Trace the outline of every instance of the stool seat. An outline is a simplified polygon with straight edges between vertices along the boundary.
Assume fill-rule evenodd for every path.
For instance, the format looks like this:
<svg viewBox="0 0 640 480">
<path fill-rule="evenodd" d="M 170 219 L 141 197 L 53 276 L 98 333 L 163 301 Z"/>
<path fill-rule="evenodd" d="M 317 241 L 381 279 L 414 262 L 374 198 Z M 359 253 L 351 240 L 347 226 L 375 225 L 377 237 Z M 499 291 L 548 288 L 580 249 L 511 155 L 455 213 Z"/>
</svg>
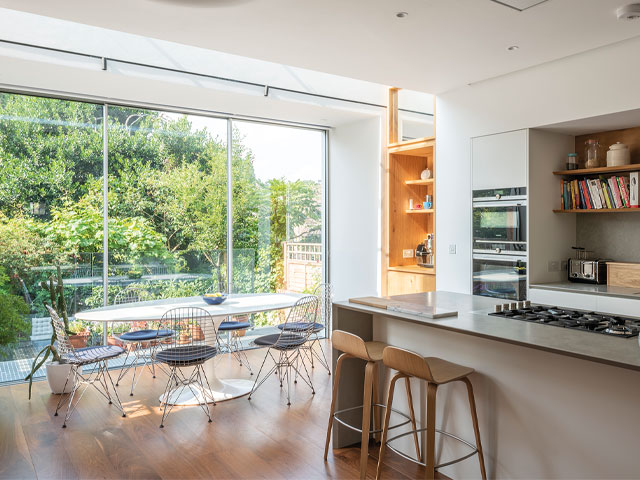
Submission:
<svg viewBox="0 0 640 480">
<path fill-rule="evenodd" d="M 350 356 L 355 357 L 368 362 L 380 362 L 383 358 L 383 351 L 389 345 L 383 342 L 373 341 L 365 341 L 356 335 L 343 331 L 337 330 L 332 333 L 332 344 L 335 349 L 341 351 Z"/>
<path fill-rule="evenodd" d="M 474 372 L 473 368 L 468 367 L 457 364 L 435 357 L 425 357 L 424 359 L 431 371 L 432 378 L 432 382 L 438 384 L 443 384 L 458 380 L 467 376 Z"/>
<path fill-rule="evenodd" d="M 379 362 L 377 361 L 382 361 L 383 357 L 383 352 L 385 348 L 389 346 L 389 345 L 383 342 L 375 341 L 369 341 L 364 343 L 368 354 L 368 358 L 363 358 L 363 360 L 372 361 Z"/>
</svg>

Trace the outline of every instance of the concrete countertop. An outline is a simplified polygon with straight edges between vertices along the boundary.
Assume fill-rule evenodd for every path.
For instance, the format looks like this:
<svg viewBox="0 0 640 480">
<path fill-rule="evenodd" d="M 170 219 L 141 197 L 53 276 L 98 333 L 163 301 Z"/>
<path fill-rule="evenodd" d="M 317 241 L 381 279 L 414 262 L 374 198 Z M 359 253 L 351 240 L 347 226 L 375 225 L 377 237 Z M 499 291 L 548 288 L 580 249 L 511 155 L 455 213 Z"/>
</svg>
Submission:
<svg viewBox="0 0 640 480">
<path fill-rule="evenodd" d="M 439 328 L 498 341 L 551 352 L 624 368 L 640 371 L 640 347 L 638 337 L 622 338 L 589 332 L 498 317 L 487 315 L 500 300 L 496 299 L 442 291 L 391 297 L 395 300 L 405 300 L 413 304 L 422 304 L 427 307 L 451 309 L 458 311 L 458 316 L 434 319 L 356 304 L 345 301 L 333 303 L 336 308 L 343 308 L 403 320 L 427 327 Z"/>
<path fill-rule="evenodd" d="M 621 287 L 605 285 L 592 284 L 564 281 L 559 282 L 540 284 L 532 284 L 530 288 L 570 293 L 574 293 L 598 295 L 633 299 L 640 300 L 640 288 Z"/>
</svg>

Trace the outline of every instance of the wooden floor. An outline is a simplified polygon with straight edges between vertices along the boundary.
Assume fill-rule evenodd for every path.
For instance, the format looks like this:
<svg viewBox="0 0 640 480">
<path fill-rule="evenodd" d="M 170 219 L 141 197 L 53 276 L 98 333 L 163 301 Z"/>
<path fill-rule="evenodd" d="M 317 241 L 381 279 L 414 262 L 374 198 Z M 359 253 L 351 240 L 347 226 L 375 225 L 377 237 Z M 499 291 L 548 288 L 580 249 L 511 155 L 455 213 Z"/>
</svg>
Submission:
<svg viewBox="0 0 640 480">
<path fill-rule="evenodd" d="M 163 429 L 159 428 L 161 413 L 157 400 L 167 378 L 161 374 L 154 380 L 147 371 L 140 381 L 133 397 L 128 396 L 129 381 L 125 377 L 118 390 L 127 414 L 125 419 L 96 392 L 89 389 L 65 428 L 61 429 L 62 417 L 53 416 L 58 397 L 50 393 L 46 382 L 34 383 L 32 401 L 27 401 L 27 384 L 0 387 L 0 479 L 36 478 L 74 479 L 135 478 L 151 479 L 228 478 L 358 478 L 359 448 L 350 448 L 332 451 L 327 462 L 322 461 L 331 392 L 331 378 L 323 368 L 317 365 L 312 374 L 316 395 L 302 381 L 293 388 L 291 407 L 287 407 L 285 394 L 274 374 L 254 395 L 251 401 L 244 397 L 220 403 L 212 407 L 213 423 L 209 423 L 199 407 L 174 408 Z M 421 478 L 421 469 L 390 453 L 384 469 L 384 478 Z M 218 360 L 219 377 L 248 377 L 247 372 L 225 355 Z M 250 360 L 256 369 L 264 359 L 265 350 L 248 351 Z M 375 478 L 376 460 L 370 456 L 368 477 Z"/>
</svg>

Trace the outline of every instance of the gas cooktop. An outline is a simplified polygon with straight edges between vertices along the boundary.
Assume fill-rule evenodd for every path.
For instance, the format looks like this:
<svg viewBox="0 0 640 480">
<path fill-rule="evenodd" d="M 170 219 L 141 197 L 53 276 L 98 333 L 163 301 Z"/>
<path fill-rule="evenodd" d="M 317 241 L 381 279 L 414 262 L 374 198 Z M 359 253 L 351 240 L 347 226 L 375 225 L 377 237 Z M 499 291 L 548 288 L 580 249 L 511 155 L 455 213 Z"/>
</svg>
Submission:
<svg viewBox="0 0 640 480">
<path fill-rule="evenodd" d="M 546 305 L 532 305 L 515 308 L 489 313 L 490 315 L 536 323 L 586 331 L 625 338 L 637 336 L 640 329 L 640 319 L 624 317 L 601 313 L 591 312 Z"/>
</svg>

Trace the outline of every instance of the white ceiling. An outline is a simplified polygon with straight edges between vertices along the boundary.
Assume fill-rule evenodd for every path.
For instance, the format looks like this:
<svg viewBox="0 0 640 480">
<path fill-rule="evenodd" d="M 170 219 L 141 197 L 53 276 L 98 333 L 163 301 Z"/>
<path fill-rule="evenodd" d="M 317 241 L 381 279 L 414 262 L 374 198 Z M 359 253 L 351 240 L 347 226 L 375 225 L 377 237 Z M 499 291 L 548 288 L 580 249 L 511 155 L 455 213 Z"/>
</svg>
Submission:
<svg viewBox="0 0 640 480">
<path fill-rule="evenodd" d="M 626 0 L 550 0 L 521 12 L 488 0 L 325 0 L 319 1 L 281 0 L 88 0 L 0 0 L 0 6 L 136 34 L 379 83 L 433 93 L 440 93 L 464 85 L 593 49 L 640 35 L 640 22 L 619 22 L 614 11 Z M 406 11 L 410 15 L 403 19 L 396 18 L 397 11 Z M 505 50 L 509 45 L 519 45 L 519 50 L 512 52 Z M 608 68 L 605 64 L 593 68 Z"/>
</svg>

